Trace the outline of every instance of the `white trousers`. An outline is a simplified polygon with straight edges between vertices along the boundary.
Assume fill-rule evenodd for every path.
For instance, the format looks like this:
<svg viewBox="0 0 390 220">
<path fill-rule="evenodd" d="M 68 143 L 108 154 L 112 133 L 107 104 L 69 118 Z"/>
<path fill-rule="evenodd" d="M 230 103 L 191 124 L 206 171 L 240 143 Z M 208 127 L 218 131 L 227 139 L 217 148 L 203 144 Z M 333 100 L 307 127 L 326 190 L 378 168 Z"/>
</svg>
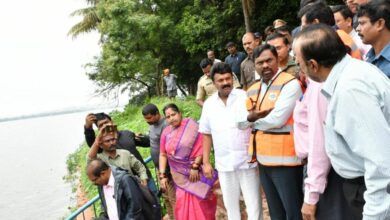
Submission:
<svg viewBox="0 0 390 220">
<path fill-rule="evenodd" d="M 223 196 L 223 200 L 227 213 L 229 220 L 240 220 L 241 218 L 239 202 L 240 196 L 240 192 L 242 192 L 246 207 L 248 216 L 248 220 L 262 220 L 262 211 L 260 189 L 260 182 L 259 171 L 258 167 L 249 169 L 243 169 L 234 171 L 224 172 L 219 172 L 219 178 L 221 189 Z"/>
</svg>

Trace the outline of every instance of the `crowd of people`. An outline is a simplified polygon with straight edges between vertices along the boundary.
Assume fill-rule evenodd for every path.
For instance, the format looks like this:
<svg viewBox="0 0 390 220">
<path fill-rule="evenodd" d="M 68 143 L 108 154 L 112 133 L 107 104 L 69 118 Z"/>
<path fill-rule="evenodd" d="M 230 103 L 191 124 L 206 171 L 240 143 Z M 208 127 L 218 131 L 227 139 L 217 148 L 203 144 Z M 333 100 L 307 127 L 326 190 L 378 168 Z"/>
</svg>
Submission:
<svg viewBox="0 0 390 220">
<path fill-rule="evenodd" d="M 98 188 L 104 211 L 100 219 L 162 219 L 159 199 L 160 193 L 135 146 L 150 147 L 152 159 L 157 171 L 160 190 L 166 209 L 168 219 L 187 220 L 215 219 L 217 202 L 214 190 L 216 184 L 220 186 L 228 219 L 235 220 L 241 219 L 240 196 L 244 199 L 248 220 L 263 220 L 263 205 L 267 204 L 271 220 L 319 220 L 370 219 L 381 220 L 390 219 L 390 6 L 390 0 L 346 0 L 344 5 L 328 6 L 325 1 L 301 1 L 301 8 L 298 14 L 302 24 L 290 32 L 285 21 L 278 19 L 265 31 L 264 43 L 260 34 L 248 32 L 243 35 L 242 44 L 246 54 L 237 50 L 237 46 L 233 41 L 225 44 L 229 54 L 223 62 L 215 58 L 214 50 L 207 50 L 207 57 L 199 62 L 204 75 L 198 81 L 196 102 L 203 109 L 199 122 L 189 118 L 184 118 L 178 106 L 173 103 L 164 106 L 162 116 L 155 104 L 147 104 L 142 111 L 145 122 L 149 124 L 149 135 L 142 135 L 126 130 L 118 131 L 110 116 L 103 113 L 86 115 L 85 136 L 89 146 L 87 172 L 89 178 Z M 164 72 L 168 95 L 173 101 L 176 94 L 176 77 L 167 68 Z M 93 129 L 94 123 L 99 130 L 97 136 Z"/>
</svg>

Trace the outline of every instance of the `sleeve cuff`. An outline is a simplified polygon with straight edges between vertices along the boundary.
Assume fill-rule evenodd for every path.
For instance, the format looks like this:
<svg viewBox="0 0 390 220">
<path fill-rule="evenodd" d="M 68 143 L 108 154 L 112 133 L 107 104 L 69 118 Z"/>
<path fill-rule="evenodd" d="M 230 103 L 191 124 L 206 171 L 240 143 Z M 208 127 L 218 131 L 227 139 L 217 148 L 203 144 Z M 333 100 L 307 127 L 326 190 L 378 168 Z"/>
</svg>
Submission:
<svg viewBox="0 0 390 220">
<path fill-rule="evenodd" d="M 247 129 L 251 127 L 251 123 L 247 121 L 241 121 L 243 122 L 238 122 L 237 125 L 238 128 L 242 130 Z"/>
<path fill-rule="evenodd" d="M 206 127 L 208 126 L 204 126 L 204 123 L 202 123 L 202 120 L 199 125 L 199 127 L 198 132 L 204 134 L 211 134 L 211 130 Z"/>
<path fill-rule="evenodd" d="M 313 205 L 317 204 L 317 203 L 319 200 L 320 193 L 314 192 L 309 192 L 306 188 L 305 191 L 304 202 L 308 204 Z"/>
</svg>

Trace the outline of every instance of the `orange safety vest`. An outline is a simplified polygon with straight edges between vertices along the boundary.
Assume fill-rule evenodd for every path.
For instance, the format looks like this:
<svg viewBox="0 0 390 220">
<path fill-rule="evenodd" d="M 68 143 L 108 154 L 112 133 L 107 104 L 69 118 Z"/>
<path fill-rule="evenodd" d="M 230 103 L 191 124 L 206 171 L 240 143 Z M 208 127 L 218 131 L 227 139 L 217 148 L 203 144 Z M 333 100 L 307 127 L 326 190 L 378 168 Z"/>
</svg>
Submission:
<svg viewBox="0 0 390 220">
<path fill-rule="evenodd" d="M 297 166 L 303 164 L 297 156 L 295 152 L 293 134 L 293 119 L 291 115 L 284 126 L 264 131 L 257 130 L 253 129 L 250 139 L 248 154 L 252 155 L 252 162 L 254 161 L 256 156 L 260 164 L 268 166 Z M 250 87 L 247 92 L 247 96 L 248 96 L 246 104 L 248 111 L 255 107 L 256 110 L 266 110 L 274 107 L 284 85 L 291 81 L 297 79 L 289 73 L 281 72 L 271 83 L 271 84 L 266 91 L 263 98 L 260 100 L 261 86 L 261 82 L 257 82 Z"/>
</svg>

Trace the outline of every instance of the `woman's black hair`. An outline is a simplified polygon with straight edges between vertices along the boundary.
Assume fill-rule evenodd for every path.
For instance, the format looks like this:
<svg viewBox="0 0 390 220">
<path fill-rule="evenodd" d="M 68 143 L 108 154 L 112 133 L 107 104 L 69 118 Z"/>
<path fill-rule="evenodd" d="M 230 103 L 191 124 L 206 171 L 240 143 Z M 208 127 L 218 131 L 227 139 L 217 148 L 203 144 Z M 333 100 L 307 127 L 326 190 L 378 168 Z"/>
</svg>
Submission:
<svg viewBox="0 0 390 220">
<path fill-rule="evenodd" d="M 169 108 L 178 113 L 180 113 L 180 111 L 177 105 L 173 103 L 169 103 L 171 104 L 167 104 L 163 109 L 164 116 L 165 115 L 167 114 L 165 113 L 168 108 L 169 110 Z"/>
</svg>

